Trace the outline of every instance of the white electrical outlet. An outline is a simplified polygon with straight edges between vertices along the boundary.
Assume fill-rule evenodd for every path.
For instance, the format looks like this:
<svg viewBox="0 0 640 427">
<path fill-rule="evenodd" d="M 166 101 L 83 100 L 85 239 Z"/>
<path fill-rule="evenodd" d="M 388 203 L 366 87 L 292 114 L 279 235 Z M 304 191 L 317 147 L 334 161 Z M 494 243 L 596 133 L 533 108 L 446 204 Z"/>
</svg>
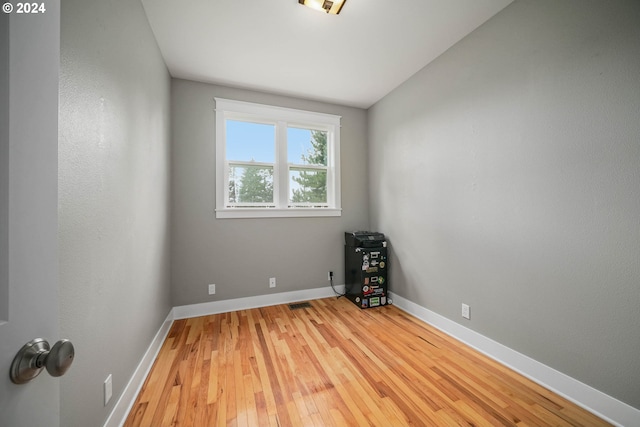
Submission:
<svg viewBox="0 0 640 427">
<path fill-rule="evenodd" d="M 216 285 L 214 284 L 209 284 L 208 287 L 208 291 L 209 295 L 215 294 L 216 290 Z"/>
<path fill-rule="evenodd" d="M 110 400 L 112 396 L 112 374 L 109 374 L 109 375 L 104 382 L 103 387 L 104 385 L 104 406 L 108 406 L 107 405 Z"/>
<path fill-rule="evenodd" d="M 333 277 L 333 271 L 329 271 L 328 274 L 328 279 L 326 280 L 331 281 Z"/>
<path fill-rule="evenodd" d="M 466 304 L 462 303 L 462 317 L 468 319 L 470 319 L 470 306 Z"/>
<path fill-rule="evenodd" d="M 269 279 L 269 287 L 271 288 L 275 288 L 276 286 L 276 279 L 277 278 L 273 277 Z"/>
</svg>

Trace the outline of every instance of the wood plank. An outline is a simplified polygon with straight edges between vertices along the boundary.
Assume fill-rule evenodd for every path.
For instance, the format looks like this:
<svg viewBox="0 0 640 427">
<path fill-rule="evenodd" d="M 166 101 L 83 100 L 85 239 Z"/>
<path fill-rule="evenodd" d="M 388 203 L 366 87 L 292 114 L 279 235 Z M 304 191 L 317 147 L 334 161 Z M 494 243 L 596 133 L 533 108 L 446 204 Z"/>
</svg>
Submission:
<svg viewBox="0 0 640 427">
<path fill-rule="evenodd" d="M 361 310 L 346 299 L 327 298 L 310 302 L 312 307 L 293 310 L 283 305 L 177 320 L 173 324 L 150 373 L 124 425 L 141 427 L 274 426 L 422 426 L 426 425 L 505 426 L 605 426 L 609 424 L 574 404 L 453 339 L 449 336 L 392 306 Z"/>
</svg>

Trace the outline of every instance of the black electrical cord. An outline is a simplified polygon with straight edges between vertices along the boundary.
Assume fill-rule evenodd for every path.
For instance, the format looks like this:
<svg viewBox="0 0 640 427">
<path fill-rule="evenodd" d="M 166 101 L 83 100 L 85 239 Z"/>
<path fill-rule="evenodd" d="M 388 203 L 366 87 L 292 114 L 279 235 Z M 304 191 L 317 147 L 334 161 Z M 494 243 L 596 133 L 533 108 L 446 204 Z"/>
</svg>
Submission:
<svg viewBox="0 0 640 427">
<path fill-rule="evenodd" d="M 330 284 L 332 288 L 338 299 L 341 297 L 346 296 L 346 287 L 345 289 L 345 293 L 339 293 L 334 286 L 333 281 L 333 274 L 330 274 Z"/>
</svg>

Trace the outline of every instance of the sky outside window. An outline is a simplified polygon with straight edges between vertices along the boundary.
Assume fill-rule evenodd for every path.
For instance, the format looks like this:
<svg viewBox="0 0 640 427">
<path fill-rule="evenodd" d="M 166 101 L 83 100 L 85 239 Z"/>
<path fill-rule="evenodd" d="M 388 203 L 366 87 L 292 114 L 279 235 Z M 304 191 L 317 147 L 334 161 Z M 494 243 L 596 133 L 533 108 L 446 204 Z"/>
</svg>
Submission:
<svg viewBox="0 0 640 427">
<path fill-rule="evenodd" d="M 240 121 L 226 120 L 226 156 L 228 160 L 245 161 L 251 161 L 275 163 L 275 126 L 271 124 L 263 124 L 246 122 Z"/>
<path fill-rule="evenodd" d="M 255 123 L 232 120 L 226 120 L 226 156 L 228 160 L 243 161 L 251 161 L 275 163 L 275 125 Z M 311 130 L 289 127 L 287 131 L 287 157 L 289 163 L 303 164 L 302 155 L 311 150 Z"/>
<path fill-rule="evenodd" d="M 313 148 L 311 142 L 312 137 L 311 134 L 311 130 L 299 128 L 291 127 L 287 128 L 288 154 L 288 162 L 296 164 L 307 164 L 303 162 L 302 155 L 307 155 L 311 152 L 313 152 Z"/>
</svg>

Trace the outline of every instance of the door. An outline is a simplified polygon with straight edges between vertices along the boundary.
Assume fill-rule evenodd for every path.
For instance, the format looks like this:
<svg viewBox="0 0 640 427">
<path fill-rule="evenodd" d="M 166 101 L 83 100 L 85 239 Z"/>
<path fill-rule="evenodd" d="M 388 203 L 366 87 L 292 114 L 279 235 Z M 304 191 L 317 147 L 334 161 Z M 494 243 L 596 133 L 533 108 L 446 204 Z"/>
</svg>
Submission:
<svg viewBox="0 0 640 427">
<path fill-rule="evenodd" d="M 11 362 L 23 345 L 35 338 L 45 338 L 52 345 L 59 339 L 58 312 L 57 209 L 57 148 L 59 43 L 60 1 L 50 0 L 44 2 L 44 9 L 38 13 L 18 14 L 16 8 L 18 3 L 12 0 L 3 1 L 3 10 L 0 14 L 0 425 L 8 427 L 59 426 L 60 403 L 59 383 L 62 379 L 49 376 L 45 370 L 28 384 L 14 385 L 9 378 Z M 8 14 L 7 4 L 13 4 L 13 10 Z"/>
</svg>

